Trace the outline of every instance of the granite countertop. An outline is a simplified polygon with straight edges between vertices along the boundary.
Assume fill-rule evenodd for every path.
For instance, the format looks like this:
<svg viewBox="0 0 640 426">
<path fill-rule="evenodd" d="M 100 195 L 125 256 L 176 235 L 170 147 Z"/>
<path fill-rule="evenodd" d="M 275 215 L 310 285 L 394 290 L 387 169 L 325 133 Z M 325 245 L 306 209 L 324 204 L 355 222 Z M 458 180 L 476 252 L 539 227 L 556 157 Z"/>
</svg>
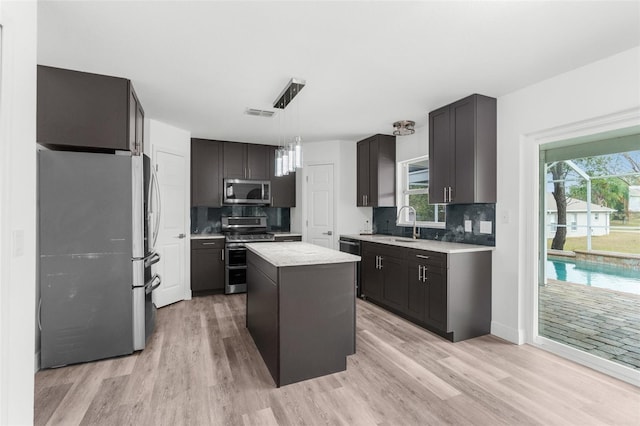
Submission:
<svg viewBox="0 0 640 426">
<path fill-rule="evenodd" d="M 213 233 L 215 234 L 191 234 L 190 238 L 193 239 L 223 239 L 226 237 L 222 234 L 218 233 Z"/>
<path fill-rule="evenodd" d="M 275 242 L 270 244 L 256 243 L 250 243 L 246 244 L 246 248 L 264 259 L 271 264 L 277 267 L 300 266 L 309 265 L 341 263 L 356 262 L 361 260 L 360 256 L 353 255 L 335 250 L 303 242 Z"/>
<path fill-rule="evenodd" d="M 352 234 L 343 236 L 346 237 L 363 241 L 378 243 L 408 248 L 412 248 L 450 254 L 458 253 L 488 251 L 494 251 L 496 247 L 460 243 L 446 242 L 434 240 L 420 239 L 414 240 L 410 238 L 385 235 L 365 235 Z"/>
</svg>

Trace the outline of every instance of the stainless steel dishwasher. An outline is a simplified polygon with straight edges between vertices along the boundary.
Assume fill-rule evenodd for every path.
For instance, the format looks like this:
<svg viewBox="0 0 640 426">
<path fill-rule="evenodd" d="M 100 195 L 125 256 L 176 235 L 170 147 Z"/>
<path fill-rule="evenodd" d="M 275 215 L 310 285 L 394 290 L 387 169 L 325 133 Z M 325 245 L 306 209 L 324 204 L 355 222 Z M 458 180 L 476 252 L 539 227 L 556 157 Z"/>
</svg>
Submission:
<svg viewBox="0 0 640 426">
<path fill-rule="evenodd" d="M 356 255 L 361 256 L 361 247 L 360 240 L 343 236 L 340 236 L 339 243 L 339 247 L 340 251 Z M 356 266 L 356 293 L 357 297 L 361 298 L 360 275 L 360 266 L 361 262 L 358 262 Z"/>
</svg>

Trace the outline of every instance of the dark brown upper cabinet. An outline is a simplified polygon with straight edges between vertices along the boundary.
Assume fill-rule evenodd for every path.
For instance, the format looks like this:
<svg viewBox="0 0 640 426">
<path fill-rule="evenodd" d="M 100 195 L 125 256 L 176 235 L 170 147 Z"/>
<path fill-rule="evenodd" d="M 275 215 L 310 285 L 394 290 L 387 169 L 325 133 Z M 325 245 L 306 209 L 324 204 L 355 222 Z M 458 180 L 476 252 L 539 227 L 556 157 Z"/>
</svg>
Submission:
<svg viewBox="0 0 640 426">
<path fill-rule="evenodd" d="M 489 203 L 496 203 L 496 98 L 475 94 L 429 113 L 429 202 L 446 204 Z"/>
<path fill-rule="evenodd" d="M 102 151 L 123 150 L 138 154 L 143 152 L 143 131 L 144 111 L 138 99 L 130 80 L 115 77 L 38 65 L 37 70 L 37 142 L 44 145 Z"/>
<path fill-rule="evenodd" d="M 395 136 L 377 134 L 357 143 L 357 206 L 384 207 L 391 207 L 396 205 L 395 189 L 396 185 L 396 163 Z"/>
<path fill-rule="evenodd" d="M 222 203 L 222 178 L 221 174 L 222 166 L 222 150 L 223 142 L 218 141 L 195 138 L 191 140 L 191 206 L 216 207 L 221 207 Z"/>
<path fill-rule="evenodd" d="M 269 180 L 269 151 L 271 147 L 264 145 L 230 142 L 224 142 L 223 149 L 224 166 L 223 167 L 223 178 L 253 179 L 258 180 Z"/>
<path fill-rule="evenodd" d="M 296 207 L 296 172 L 292 172 L 287 175 L 279 177 L 275 176 L 275 154 L 276 146 L 269 146 L 269 179 L 271 183 L 271 195 L 272 193 L 271 207 Z"/>
</svg>

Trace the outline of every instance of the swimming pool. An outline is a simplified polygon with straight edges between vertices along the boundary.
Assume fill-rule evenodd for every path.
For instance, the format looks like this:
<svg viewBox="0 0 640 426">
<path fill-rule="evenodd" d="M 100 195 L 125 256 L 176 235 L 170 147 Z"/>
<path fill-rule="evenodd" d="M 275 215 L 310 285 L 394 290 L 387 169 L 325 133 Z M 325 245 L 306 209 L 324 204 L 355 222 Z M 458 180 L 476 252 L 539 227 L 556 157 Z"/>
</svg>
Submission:
<svg viewBox="0 0 640 426">
<path fill-rule="evenodd" d="M 577 265 L 573 262 L 555 259 L 546 261 L 546 274 L 547 278 L 595 287 L 608 289 L 635 294 L 640 294 L 640 271 L 618 268 L 612 266 L 581 263 Z"/>
</svg>

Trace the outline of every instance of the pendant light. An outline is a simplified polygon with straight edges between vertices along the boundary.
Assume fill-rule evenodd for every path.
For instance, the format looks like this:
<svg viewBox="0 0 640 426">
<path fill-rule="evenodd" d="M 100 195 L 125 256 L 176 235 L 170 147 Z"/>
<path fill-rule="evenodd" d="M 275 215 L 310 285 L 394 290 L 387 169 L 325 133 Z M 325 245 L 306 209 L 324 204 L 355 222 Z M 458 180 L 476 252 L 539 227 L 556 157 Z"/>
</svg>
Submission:
<svg viewBox="0 0 640 426">
<path fill-rule="evenodd" d="M 300 135 L 299 122 L 299 98 L 298 101 L 297 109 L 298 117 L 298 135 L 294 137 L 288 144 L 286 132 L 283 135 L 282 128 L 282 118 L 280 118 L 280 126 L 278 147 L 275 154 L 275 175 L 278 177 L 287 175 L 291 172 L 295 172 L 297 168 L 302 168 L 302 139 Z M 306 84 L 305 80 L 291 78 L 287 85 L 278 97 L 273 106 L 284 111 L 285 109 L 297 95 Z M 285 129 L 286 127 L 286 116 L 285 118 Z"/>
</svg>

